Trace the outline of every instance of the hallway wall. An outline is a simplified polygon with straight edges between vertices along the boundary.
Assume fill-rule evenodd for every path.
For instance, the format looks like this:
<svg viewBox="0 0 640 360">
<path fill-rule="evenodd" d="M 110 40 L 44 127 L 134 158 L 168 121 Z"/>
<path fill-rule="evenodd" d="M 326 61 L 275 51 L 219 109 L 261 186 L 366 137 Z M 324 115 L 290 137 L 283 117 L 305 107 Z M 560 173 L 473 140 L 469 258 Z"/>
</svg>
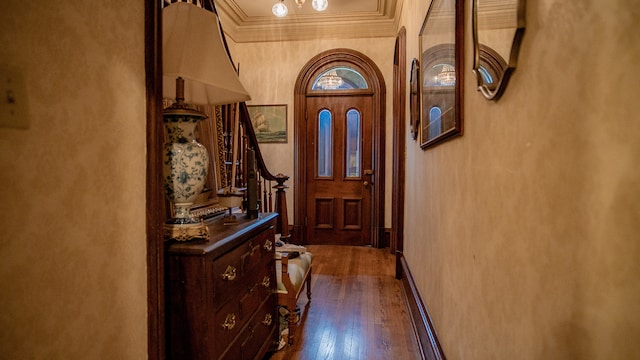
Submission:
<svg viewBox="0 0 640 360">
<path fill-rule="evenodd" d="M 287 104 L 287 122 L 288 140 L 287 144 L 261 144 L 260 148 L 269 170 L 276 173 L 280 172 L 291 177 L 287 184 L 291 187 L 287 192 L 287 204 L 290 225 L 294 223 L 293 201 L 295 188 L 294 147 L 294 88 L 297 77 L 305 64 L 314 56 L 326 50 L 337 48 L 348 48 L 361 52 L 372 60 L 378 67 L 383 75 L 386 87 L 386 148 L 388 153 L 392 143 L 391 119 L 392 113 L 392 90 L 391 85 L 393 73 L 393 50 L 396 38 L 381 38 L 377 39 L 342 39 L 317 41 L 300 41 L 257 43 L 234 43 L 229 39 L 230 48 L 234 62 L 240 65 L 240 79 L 252 98 L 247 105 Z M 385 194 L 385 204 L 391 204 L 391 158 L 387 156 L 385 164 L 386 175 Z M 386 206 L 384 227 L 389 227 L 391 217 L 390 208 Z"/>
<path fill-rule="evenodd" d="M 0 68 L 12 67 L 25 77 L 25 97 L 18 96 L 15 101 L 27 103 L 28 129 L 0 128 L 0 345 L 1 359 L 147 359 L 146 237 L 145 233 L 146 113 L 144 51 L 144 1 L 65 2 L 1 0 L 0 7 Z"/>
<path fill-rule="evenodd" d="M 640 308 L 640 241 L 640 166 L 640 107 L 640 0 L 582 1 L 542 0 L 527 2 L 527 26 L 518 66 L 502 98 L 496 102 L 486 101 L 476 89 L 472 69 L 471 2 L 466 1 L 464 135 L 423 152 L 407 135 L 405 256 L 432 317 L 447 359 L 640 359 Z M 406 0 L 401 23 L 408 29 L 408 60 L 419 55 L 417 38 L 429 1 Z"/>
</svg>

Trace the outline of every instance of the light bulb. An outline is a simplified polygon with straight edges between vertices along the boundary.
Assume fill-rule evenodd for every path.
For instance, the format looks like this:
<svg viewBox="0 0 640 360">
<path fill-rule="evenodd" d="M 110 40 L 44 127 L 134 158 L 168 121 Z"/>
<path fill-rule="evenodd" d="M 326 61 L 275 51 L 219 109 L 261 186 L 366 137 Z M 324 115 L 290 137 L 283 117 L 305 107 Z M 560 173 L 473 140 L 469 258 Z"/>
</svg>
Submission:
<svg viewBox="0 0 640 360">
<path fill-rule="evenodd" d="M 281 1 L 277 2 L 279 3 L 274 4 L 273 8 L 272 6 L 272 11 L 275 16 L 279 17 L 283 17 L 287 15 L 288 14 L 288 10 L 285 4 Z"/>
<path fill-rule="evenodd" d="M 328 6 L 328 0 L 313 0 L 312 3 L 312 7 L 317 11 L 325 11 Z"/>
</svg>

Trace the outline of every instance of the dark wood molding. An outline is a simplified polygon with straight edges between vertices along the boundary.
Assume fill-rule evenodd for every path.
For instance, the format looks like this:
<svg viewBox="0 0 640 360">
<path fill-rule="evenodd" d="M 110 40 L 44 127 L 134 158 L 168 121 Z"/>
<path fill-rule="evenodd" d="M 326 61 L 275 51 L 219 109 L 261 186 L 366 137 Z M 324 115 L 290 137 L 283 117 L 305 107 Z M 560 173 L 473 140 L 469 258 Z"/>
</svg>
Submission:
<svg viewBox="0 0 640 360">
<path fill-rule="evenodd" d="M 294 235 L 302 235 L 306 227 L 305 218 L 307 206 L 306 197 L 306 143 L 306 97 L 315 75 L 320 71 L 329 67 L 333 64 L 350 64 L 363 70 L 363 75 L 370 84 L 373 97 L 373 122 L 374 132 L 373 137 L 374 167 L 375 171 L 373 181 L 375 185 L 372 201 L 372 246 L 381 247 L 384 234 L 385 142 L 385 108 L 386 88 L 381 71 L 371 59 L 358 51 L 342 48 L 325 51 L 315 56 L 307 62 L 298 75 L 294 88 L 294 162 L 296 170 L 294 181 L 294 215 Z M 306 239 L 303 236 L 299 237 L 301 243 L 306 243 Z"/>
<path fill-rule="evenodd" d="M 165 210 L 165 204 L 162 185 L 162 155 L 163 127 L 161 115 L 162 109 L 162 74 L 161 3 L 157 1 L 145 1 L 145 64 L 146 86 L 146 131 L 147 135 L 146 200 L 147 288 L 148 334 L 148 360 L 165 360 L 164 281 L 164 249 L 162 233 Z"/>
<path fill-rule="evenodd" d="M 392 209 L 391 220 L 392 226 L 390 240 L 390 252 L 403 251 L 404 207 L 405 185 L 405 159 L 406 137 L 406 90 L 407 78 L 406 69 L 407 65 L 406 58 L 406 30 L 403 26 L 398 33 L 396 39 L 394 59 L 393 86 L 393 153 L 392 157 L 394 177 L 392 187 L 392 198 L 391 205 Z"/>
<path fill-rule="evenodd" d="M 384 234 L 382 244 L 381 244 L 383 248 L 390 248 L 391 246 L 391 238 L 393 230 L 390 228 L 384 228 Z"/>
<path fill-rule="evenodd" d="M 397 266 L 401 268 L 403 289 L 410 312 L 416 334 L 422 353 L 422 358 L 429 360 L 445 360 L 446 358 L 440 344 L 432 321 L 427 309 L 417 288 L 408 266 L 406 260 L 401 252 L 397 252 Z"/>
</svg>

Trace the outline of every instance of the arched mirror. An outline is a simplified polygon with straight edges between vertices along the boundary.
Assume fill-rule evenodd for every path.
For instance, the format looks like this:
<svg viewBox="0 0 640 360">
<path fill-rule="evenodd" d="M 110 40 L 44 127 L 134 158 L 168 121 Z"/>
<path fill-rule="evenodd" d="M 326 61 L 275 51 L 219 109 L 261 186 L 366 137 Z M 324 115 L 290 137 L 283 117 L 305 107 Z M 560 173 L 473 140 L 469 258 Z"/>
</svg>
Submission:
<svg viewBox="0 0 640 360">
<path fill-rule="evenodd" d="M 473 68 L 477 79 L 478 89 L 487 99 L 496 100 L 503 94 L 511 74 L 516 66 L 519 47 L 525 30 L 525 0 L 473 0 L 473 19 L 474 63 Z"/>
</svg>

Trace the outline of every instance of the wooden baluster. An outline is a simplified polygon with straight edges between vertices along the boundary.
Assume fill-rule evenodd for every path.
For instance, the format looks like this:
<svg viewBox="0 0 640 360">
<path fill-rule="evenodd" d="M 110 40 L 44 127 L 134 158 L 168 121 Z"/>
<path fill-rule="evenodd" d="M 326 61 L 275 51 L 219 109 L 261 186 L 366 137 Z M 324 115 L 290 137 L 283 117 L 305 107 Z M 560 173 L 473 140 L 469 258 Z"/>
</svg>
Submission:
<svg viewBox="0 0 640 360">
<path fill-rule="evenodd" d="M 268 188 L 267 184 L 267 180 L 264 178 L 262 178 L 262 202 L 263 206 L 262 211 L 265 212 L 270 212 L 272 211 L 267 201 L 267 188 Z"/>
<path fill-rule="evenodd" d="M 240 139 L 241 144 L 242 148 L 246 150 L 250 148 L 250 145 L 247 140 L 246 133 L 246 127 L 243 123 Z M 242 164 L 243 170 L 241 174 L 241 181 L 244 185 L 246 188 L 247 184 L 248 174 L 247 175 L 248 167 L 247 169 L 248 164 L 246 162 L 245 158 L 247 157 L 243 158 Z M 245 150 L 242 154 L 246 154 Z"/>
<path fill-rule="evenodd" d="M 271 181 L 269 181 L 269 185 L 268 202 L 270 211 L 273 211 L 273 203 L 272 192 Z"/>
<path fill-rule="evenodd" d="M 225 168 L 227 172 L 226 179 L 227 177 L 227 182 L 225 185 L 229 187 L 235 186 L 235 174 L 236 170 L 235 166 L 236 153 L 234 143 L 236 140 L 234 139 L 235 135 L 235 127 L 234 120 L 236 112 L 234 110 L 234 105 L 226 105 L 225 128 L 225 143 L 226 159 Z"/>
<path fill-rule="evenodd" d="M 261 200 L 260 198 L 262 190 L 262 180 L 261 175 L 258 169 L 256 169 L 257 183 L 257 200 L 259 204 L 259 212 L 264 212 L 264 204 Z"/>
<path fill-rule="evenodd" d="M 232 187 L 246 187 L 246 176 L 245 151 L 247 148 L 247 144 L 245 132 L 245 123 L 239 120 L 239 103 L 235 107 L 232 140 L 231 148 L 233 153 L 232 172 Z"/>
</svg>

